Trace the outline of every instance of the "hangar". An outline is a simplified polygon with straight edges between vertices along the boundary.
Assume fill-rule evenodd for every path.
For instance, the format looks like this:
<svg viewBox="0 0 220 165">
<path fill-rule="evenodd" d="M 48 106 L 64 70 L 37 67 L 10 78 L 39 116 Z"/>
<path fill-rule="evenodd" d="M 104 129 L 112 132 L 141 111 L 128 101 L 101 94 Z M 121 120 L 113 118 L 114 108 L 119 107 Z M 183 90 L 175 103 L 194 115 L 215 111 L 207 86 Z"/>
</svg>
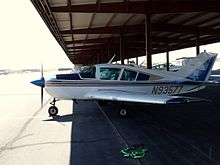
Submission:
<svg viewBox="0 0 220 165">
<path fill-rule="evenodd" d="M 216 0 L 127 0 L 31 0 L 33 4 L 49 29 L 72 63 L 76 64 L 87 65 L 107 62 L 115 54 L 115 61 L 120 60 L 123 65 L 125 59 L 135 58 L 146 55 L 147 64 L 147 68 L 152 68 L 152 54 L 167 52 L 167 62 L 169 62 L 169 51 L 196 46 L 197 55 L 199 52 L 199 45 L 215 43 L 220 41 L 220 1 Z"/>
</svg>

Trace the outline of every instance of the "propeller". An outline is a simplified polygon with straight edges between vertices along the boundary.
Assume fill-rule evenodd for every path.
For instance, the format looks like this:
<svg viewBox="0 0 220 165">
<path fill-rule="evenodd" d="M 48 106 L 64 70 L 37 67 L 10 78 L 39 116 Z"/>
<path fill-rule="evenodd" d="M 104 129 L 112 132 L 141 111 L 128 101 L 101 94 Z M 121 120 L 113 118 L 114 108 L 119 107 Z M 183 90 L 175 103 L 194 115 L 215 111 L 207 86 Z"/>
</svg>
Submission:
<svg viewBox="0 0 220 165">
<path fill-rule="evenodd" d="M 43 75 L 43 63 L 41 63 L 41 78 L 44 82 L 43 86 L 41 86 L 41 109 L 43 106 L 43 99 L 44 93 L 42 92 L 44 92 L 43 88 L 44 88 L 45 81 Z"/>
<path fill-rule="evenodd" d="M 41 78 L 37 80 L 31 81 L 31 83 L 37 86 L 41 87 L 41 107 L 43 107 L 43 89 L 45 85 L 45 80 L 43 76 L 43 64 L 41 64 Z"/>
</svg>

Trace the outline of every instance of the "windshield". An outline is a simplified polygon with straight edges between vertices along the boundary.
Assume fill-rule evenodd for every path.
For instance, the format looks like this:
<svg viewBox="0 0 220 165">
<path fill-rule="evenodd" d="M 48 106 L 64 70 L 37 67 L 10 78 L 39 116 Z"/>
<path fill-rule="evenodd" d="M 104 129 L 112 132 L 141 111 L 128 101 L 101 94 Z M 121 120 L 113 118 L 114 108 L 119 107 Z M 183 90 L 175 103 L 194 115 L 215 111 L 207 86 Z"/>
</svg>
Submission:
<svg viewBox="0 0 220 165">
<path fill-rule="evenodd" d="M 96 69 L 95 66 L 90 66 L 92 67 L 86 67 L 81 70 L 80 73 L 79 73 L 82 78 L 95 78 Z"/>
</svg>

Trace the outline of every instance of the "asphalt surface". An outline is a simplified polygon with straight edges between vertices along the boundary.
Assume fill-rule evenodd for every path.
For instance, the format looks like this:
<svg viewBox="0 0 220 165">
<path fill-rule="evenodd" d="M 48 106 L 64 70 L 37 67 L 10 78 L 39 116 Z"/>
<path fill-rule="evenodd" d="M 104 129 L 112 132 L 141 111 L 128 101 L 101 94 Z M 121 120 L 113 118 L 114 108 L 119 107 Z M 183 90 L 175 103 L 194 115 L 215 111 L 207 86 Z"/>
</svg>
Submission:
<svg viewBox="0 0 220 165">
<path fill-rule="evenodd" d="M 130 111 L 130 115 L 128 119 L 121 121 L 113 111 L 113 109 L 116 109 L 115 105 L 111 105 L 111 108 L 106 106 L 106 113 L 110 116 L 120 132 L 126 139 L 129 144 L 144 143 L 147 147 L 147 154 L 145 158 L 141 160 L 143 164 L 182 164 L 198 164 L 202 165 L 213 164 L 220 164 L 220 127 L 220 118 L 219 105 L 208 103 L 196 103 L 198 104 L 167 106 L 155 106 L 138 105 Z"/>
<path fill-rule="evenodd" d="M 1 113 L 0 120 L 0 165 L 37 165 L 41 164 L 52 165 L 60 165 L 69 164 L 70 158 L 71 134 L 72 122 L 65 123 L 61 123 L 54 121 L 50 121 L 51 118 L 48 116 L 47 111 L 51 98 L 45 94 L 44 101 L 44 107 L 40 109 L 40 89 L 30 84 L 30 81 L 38 78 L 40 74 L 32 74 L 15 74 L 4 76 L 0 76 L 0 106 L 1 104 L 0 113 Z M 61 114 L 72 114 L 72 102 L 61 101 L 57 103 L 58 107 L 62 108 Z"/>
<path fill-rule="evenodd" d="M 126 119 L 119 118 L 117 113 L 118 105 L 110 103 L 105 106 L 100 106 L 94 101 L 81 101 L 77 104 L 70 101 L 63 101 L 57 102 L 60 117 L 52 118 L 48 117 L 47 110 L 51 98 L 45 94 L 43 109 L 39 107 L 40 101 L 39 95 L 40 89 L 26 84 L 35 77 L 29 75 L 9 76 L 1 76 L 0 97 L 1 102 L 0 131 L 0 165 L 29 164 L 58 164 L 85 165 L 90 164 L 94 165 L 113 164 L 123 164 L 170 165 L 172 164 L 185 165 L 191 164 L 196 165 L 216 165 L 220 164 L 220 99 L 220 89 L 216 87 L 210 87 L 194 95 L 214 100 L 212 103 L 196 103 L 184 105 L 169 105 L 164 106 L 152 105 L 130 104 L 129 115 Z M 123 157 L 120 150 L 128 145 L 140 143 L 145 143 L 147 150 L 146 154 L 143 159 L 137 160 Z M 14 80 L 18 82 L 14 87 Z"/>
<path fill-rule="evenodd" d="M 75 106 L 72 133 L 72 139 L 75 139 L 71 146 L 71 164 L 94 164 L 98 165 L 105 164 L 150 164 L 167 165 L 174 164 L 183 165 L 194 164 L 199 165 L 220 164 L 220 105 L 217 103 L 220 103 L 219 96 L 220 90 L 216 88 L 209 88 L 196 95 L 208 98 L 212 96 L 215 102 L 213 103 L 196 103 L 184 105 L 172 105 L 168 106 L 148 105 L 136 105 L 138 104 L 129 105 L 130 109 L 128 118 L 124 119 L 119 118 L 117 112 L 118 105 L 112 103 L 101 107 L 95 102 L 80 102 Z M 137 161 L 130 158 L 124 158 L 120 152 L 128 143 L 129 145 L 143 143 L 145 143 L 147 150 L 146 155 L 144 158 Z M 101 112 L 104 111 L 105 115 Z"/>
</svg>

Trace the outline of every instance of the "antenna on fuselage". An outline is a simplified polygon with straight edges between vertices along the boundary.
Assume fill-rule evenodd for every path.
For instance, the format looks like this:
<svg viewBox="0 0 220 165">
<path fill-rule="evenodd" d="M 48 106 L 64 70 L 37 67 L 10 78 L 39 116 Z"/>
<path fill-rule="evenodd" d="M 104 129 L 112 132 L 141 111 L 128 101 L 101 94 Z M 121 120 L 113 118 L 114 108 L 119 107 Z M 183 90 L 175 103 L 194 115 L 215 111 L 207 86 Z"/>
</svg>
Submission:
<svg viewBox="0 0 220 165">
<path fill-rule="evenodd" d="M 144 64 L 145 60 L 139 65 L 142 66 Z"/>
<path fill-rule="evenodd" d="M 111 64 L 114 59 L 116 55 L 115 53 L 112 58 L 111 58 L 107 64 Z"/>
</svg>

